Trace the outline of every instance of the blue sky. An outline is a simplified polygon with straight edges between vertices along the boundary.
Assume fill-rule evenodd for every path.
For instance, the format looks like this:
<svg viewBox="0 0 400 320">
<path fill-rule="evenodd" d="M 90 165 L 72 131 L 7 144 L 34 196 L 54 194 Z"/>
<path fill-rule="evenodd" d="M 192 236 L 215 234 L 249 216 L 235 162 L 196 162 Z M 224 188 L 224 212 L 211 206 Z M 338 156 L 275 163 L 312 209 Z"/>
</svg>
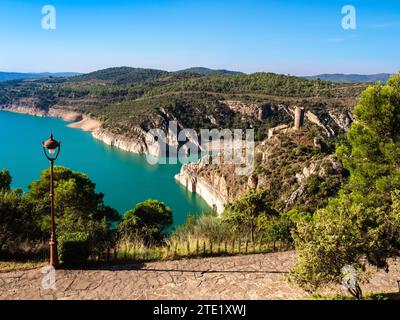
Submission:
<svg viewBox="0 0 400 320">
<path fill-rule="evenodd" d="M 322 73 L 359 73 L 398 72 L 400 68 L 400 1 L 394 0 L 262 0 L 203 0 L 199 1 L 185 0 L 42 0 L 0 0 L 0 70 L 21 72 L 64 71 L 88 72 L 107 67 L 125 65 L 129 66 L 158 68 L 171 71 L 193 66 L 202 66 L 238 70 L 246 72 L 267 71 L 287 74 L 306 75 Z M 341 25 L 342 15 L 341 8 L 349 3 L 357 9 L 357 30 L 344 30 Z M 41 10 L 44 5 L 54 5 L 57 15 L 57 30 L 43 30 L 41 26 L 42 15 Z"/>
</svg>

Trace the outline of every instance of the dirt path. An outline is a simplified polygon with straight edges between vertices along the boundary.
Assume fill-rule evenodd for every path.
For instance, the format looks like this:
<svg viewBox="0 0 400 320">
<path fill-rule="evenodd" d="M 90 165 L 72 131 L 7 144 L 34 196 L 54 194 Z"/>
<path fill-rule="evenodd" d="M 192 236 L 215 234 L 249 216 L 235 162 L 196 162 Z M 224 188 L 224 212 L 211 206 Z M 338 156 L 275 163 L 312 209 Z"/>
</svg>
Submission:
<svg viewBox="0 0 400 320">
<path fill-rule="evenodd" d="M 295 255 L 291 252 L 259 255 L 200 259 L 147 263 L 143 265 L 118 267 L 113 267 L 107 270 L 61 270 L 56 272 L 56 290 L 42 288 L 43 275 L 41 269 L 0 273 L 0 299 L 216 299 L 303 299 L 308 297 L 304 291 L 286 282 L 287 270 L 294 265 Z M 400 280 L 400 262 L 393 261 L 390 273 L 378 272 L 364 291 L 398 292 L 397 280 Z"/>
</svg>

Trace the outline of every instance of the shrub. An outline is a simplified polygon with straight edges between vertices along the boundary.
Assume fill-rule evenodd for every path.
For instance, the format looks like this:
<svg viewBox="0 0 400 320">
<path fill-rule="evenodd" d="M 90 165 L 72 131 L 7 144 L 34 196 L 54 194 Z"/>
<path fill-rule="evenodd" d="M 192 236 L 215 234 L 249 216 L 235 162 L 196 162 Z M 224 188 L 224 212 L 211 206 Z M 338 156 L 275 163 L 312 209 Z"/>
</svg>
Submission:
<svg viewBox="0 0 400 320">
<path fill-rule="evenodd" d="M 185 223 L 177 227 L 170 238 L 179 239 L 183 241 L 187 241 L 191 239 L 202 240 L 206 240 L 214 242 L 222 241 L 228 239 L 232 237 L 232 233 L 230 230 L 230 226 L 222 221 L 221 219 L 212 212 L 208 212 L 200 216 L 189 215 Z"/>
<path fill-rule="evenodd" d="M 150 199 L 140 203 L 138 203 L 134 209 L 125 213 L 123 221 L 119 225 L 119 235 L 123 238 L 132 238 L 139 237 L 143 239 L 146 244 L 163 242 L 162 241 L 173 223 L 172 212 L 170 208 L 160 201 Z"/>
<path fill-rule="evenodd" d="M 67 233 L 63 235 L 59 238 L 58 252 L 59 256 L 59 260 L 65 265 L 70 266 L 83 265 L 88 261 L 90 253 L 89 248 L 89 233 L 85 232 L 75 232 L 73 233 Z"/>
</svg>

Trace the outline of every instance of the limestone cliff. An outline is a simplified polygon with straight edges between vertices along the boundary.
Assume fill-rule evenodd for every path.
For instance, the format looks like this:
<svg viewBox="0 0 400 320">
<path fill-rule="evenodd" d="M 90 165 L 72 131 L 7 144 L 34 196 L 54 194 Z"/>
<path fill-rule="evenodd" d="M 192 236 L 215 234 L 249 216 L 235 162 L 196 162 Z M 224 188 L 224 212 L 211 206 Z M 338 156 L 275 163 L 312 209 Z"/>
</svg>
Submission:
<svg viewBox="0 0 400 320">
<path fill-rule="evenodd" d="M 77 128 L 90 132 L 94 138 L 100 140 L 109 145 L 126 151 L 141 154 L 150 154 L 156 156 L 160 155 L 160 150 L 159 145 L 152 135 L 149 134 L 140 128 L 135 128 L 133 132 L 137 133 L 136 136 L 129 137 L 119 134 L 112 133 L 111 131 L 104 129 L 99 121 L 77 112 L 72 111 L 68 109 L 55 108 L 51 108 L 47 111 L 29 106 L 14 105 L 7 107 L 0 107 L 0 110 L 43 117 L 53 117 L 60 118 L 68 122 L 75 122 L 69 125 L 70 127 Z"/>
<path fill-rule="evenodd" d="M 152 136 L 148 134 L 139 128 L 136 128 L 137 133 L 138 133 L 136 137 L 127 137 L 123 135 L 113 133 L 103 128 L 99 128 L 91 132 L 94 138 L 102 141 L 108 145 L 130 152 L 140 154 L 148 154 L 156 156 L 160 155 L 160 150 L 159 145 Z"/>
<path fill-rule="evenodd" d="M 197 163 L 184 165 L 175 179 L 189 190 L 198 194 L 212 207 L 219 213 L 223 211 L 226 204 L 233 202 L 237 197 L 252 190 L 259 189 L 270 190 L 276 199 L 275 206 L 277 210 L 288 210 L 295 207 L 301 210 L 310 210 L 318 207 L 327 200 L 326 195 L 335 194 L 339 188 L 342 177 L 342 166 L 334 155 L 325 154 L 314 144 L 314 139 L 307 137 L 304 132 L 290 131 L 286 133 L 279 134 L 258 144 L 255 151 L 256 157 L 254 172 L 248 176 L 242 176 L 235 174 L 235 166 L 231 164 L 212 164 L 207 157 Z"/>
<path fill-rule="evenodd" d="M 210 207 L 214 208 L 218 213 L 222 212 L 228 200 L 223 195 L 227 193 L 226 185 L 223 177 L 219 177 L 216 179 L 208 179 L 199 175 L 195 172 L 197 171 L 196 164 L 184 164 L 181 169 L 180 173 L 175 176 L 175 179 L 188 189 L 190 192 L 194 192 L 202 197 Z"/>
<path fill-rule="evenodd" d="M 53 108 L 49 108 L 47 111 L 33 106 L 30 103 L 24 104 L 24 101 L 20 101 L 20 104 L 15 104 L 8 106 L 0 106 L 0 110 L 30 115 L 42 117 L 51 117 L 60 118 L 68 122 L 78 121 L 82 120 L 82 114 L 65 109 Z"/>
</svg>

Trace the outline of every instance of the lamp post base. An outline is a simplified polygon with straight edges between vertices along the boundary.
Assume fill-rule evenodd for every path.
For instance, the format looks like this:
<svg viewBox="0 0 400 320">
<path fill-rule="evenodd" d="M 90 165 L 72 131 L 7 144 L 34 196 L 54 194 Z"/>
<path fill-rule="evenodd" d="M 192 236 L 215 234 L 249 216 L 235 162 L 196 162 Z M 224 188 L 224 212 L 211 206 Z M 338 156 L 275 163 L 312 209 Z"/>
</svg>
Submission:
<svg viewBox="0 0 400 320">
<path fill-rule="evenodd" d="M 50 265 L 56 268 L 59 266 L 58 256 L 57 247 L 57 242 L 53 240 L 50 240 L 50 244 L 49 242 L 50 248 Z"/>
</svg>

